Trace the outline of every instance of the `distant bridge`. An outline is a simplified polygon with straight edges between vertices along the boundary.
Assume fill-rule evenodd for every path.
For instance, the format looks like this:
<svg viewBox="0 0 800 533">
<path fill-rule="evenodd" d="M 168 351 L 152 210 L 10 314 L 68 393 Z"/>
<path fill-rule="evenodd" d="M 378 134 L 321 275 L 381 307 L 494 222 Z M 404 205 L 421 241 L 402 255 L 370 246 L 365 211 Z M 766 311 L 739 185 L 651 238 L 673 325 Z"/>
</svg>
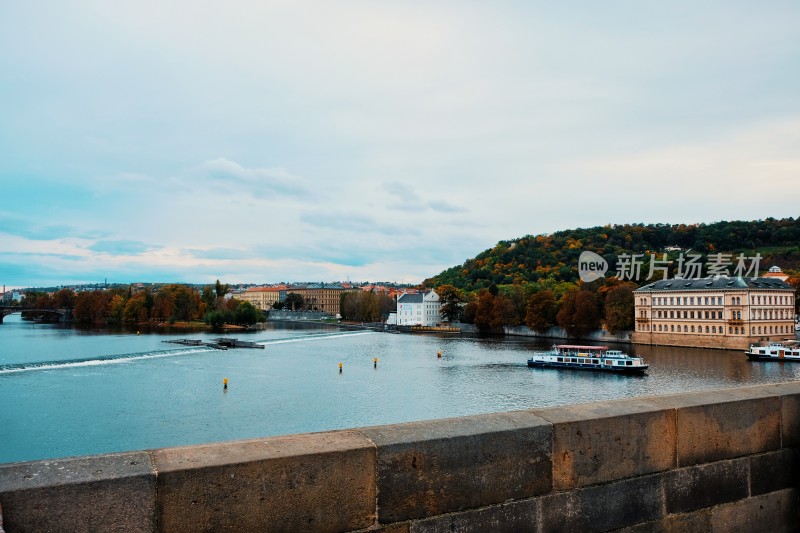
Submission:
<svg viewBox="0 0 800 533">
<path fill-rule="evenodd" d="M 62 322 L 67 322 L 71 320 L 72 310 L 67 308 L 49 308 L 25 306 L 0 306 L 0 324 L 2 324 L 5 317 L 10 314 L 26 312 L 59 315 L 59 320 Z"/>
</svg>

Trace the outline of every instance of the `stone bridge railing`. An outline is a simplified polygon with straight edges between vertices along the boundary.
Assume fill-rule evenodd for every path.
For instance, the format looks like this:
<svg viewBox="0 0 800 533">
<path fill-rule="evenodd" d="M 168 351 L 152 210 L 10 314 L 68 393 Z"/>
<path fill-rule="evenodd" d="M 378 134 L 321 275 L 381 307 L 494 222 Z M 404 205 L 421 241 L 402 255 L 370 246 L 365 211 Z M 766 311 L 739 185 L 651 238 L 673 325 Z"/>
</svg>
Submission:
<svg viewBox="0 0 800 533">
<path fill-rule="evenodd" d="M 0 465 L 0 496 L 7 533 L 61 531 L 190 532 L 205 531 L 378 531 L 396 533 L 436 532 L 665 531 L 798 531 L 798 447 L 800 443 L 800 381 L 705 392 L 641 398 L 338 431 L 106 455 Z"/>
</svg>

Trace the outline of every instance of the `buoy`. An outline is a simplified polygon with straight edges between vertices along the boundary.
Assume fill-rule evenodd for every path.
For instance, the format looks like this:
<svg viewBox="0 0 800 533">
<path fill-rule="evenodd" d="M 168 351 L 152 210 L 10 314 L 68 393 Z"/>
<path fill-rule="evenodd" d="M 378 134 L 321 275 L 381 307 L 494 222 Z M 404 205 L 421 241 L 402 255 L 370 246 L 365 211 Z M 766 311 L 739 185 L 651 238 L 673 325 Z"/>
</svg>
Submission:
<svg viewBox="0 0 800 533">
<path fill-rule="evenodd" d="M 140 335 L 140 332 L 138 331 L 135 333 L 138 335 Z"/>
<path fill-rule="evenodd" d="M 376 356 L 374 359 L 374 368 L 377 368 L 377 362 L 378 360 Z"/>
<path fill-rule="evenodd" d="M 225 378 L 223 379 L 224 389 L 225 390 L 227 390 L 228 386 L 228 380 L 229 379 Z"/>
<path fill-rule="evenodd" d="M 442 352 L 440 351 L 437 352 L 437 357 L 440 358 L 442 357 Z"/>
<path fill-rule="evenodd" d="M 343 366 L 341 362 L 339 364 L 339 373 L 342 373 L 342 366 Z"/>
</svg>

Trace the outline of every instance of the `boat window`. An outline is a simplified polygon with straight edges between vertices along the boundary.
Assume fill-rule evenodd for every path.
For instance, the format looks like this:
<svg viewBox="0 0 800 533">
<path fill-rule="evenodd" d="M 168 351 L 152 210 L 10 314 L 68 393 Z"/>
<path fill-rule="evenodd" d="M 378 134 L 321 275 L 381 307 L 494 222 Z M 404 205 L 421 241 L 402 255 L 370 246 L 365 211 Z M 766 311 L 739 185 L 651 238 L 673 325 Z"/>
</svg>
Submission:
<svg viewBox="0 0 800 533">
<path fill-rule="evenodd" d="M 599 360 L 595 359 L 593 359 L 592 362 L 594 364 L 599 364 Z"/>
<path fill-rule="evenodd" d="M 626 361 L 626 365 L 628 366 L 632 366 L 632 361 Z"/>
<path fill-rule="evenodd" d="M 557 362 L 563 362 L 563 358 L 562 357 L 558 357 L 557 360 Z"/>
</svg>

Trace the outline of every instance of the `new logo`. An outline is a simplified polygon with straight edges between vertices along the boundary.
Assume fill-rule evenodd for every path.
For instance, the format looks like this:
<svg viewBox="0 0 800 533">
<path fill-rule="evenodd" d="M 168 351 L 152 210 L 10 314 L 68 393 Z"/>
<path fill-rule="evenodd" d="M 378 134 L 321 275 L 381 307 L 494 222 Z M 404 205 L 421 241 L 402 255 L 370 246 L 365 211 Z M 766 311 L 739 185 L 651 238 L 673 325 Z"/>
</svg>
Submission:
<svg viewBox="0 0 800 533">
<path fill-rule="evenodd" d="M 590 251 L 583 251 L 579 257 L 579 266 L 578 271 L 580 279 L 587 284 L 604 276 L 608 269 L 608 264 L 602 256 Z"/>
</svg>

